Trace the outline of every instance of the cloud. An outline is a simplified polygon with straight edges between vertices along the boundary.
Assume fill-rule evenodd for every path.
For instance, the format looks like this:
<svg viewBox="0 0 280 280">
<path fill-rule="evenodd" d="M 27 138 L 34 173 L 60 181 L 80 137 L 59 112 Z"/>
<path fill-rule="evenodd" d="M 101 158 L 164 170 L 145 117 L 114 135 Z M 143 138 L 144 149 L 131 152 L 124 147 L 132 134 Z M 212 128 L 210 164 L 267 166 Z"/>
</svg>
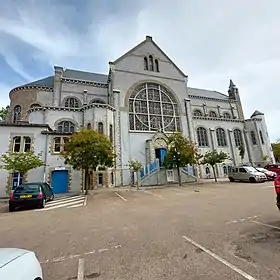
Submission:
<svg viewBox="0 0 280 280">
<path fill-rule="evenodd" d="M 277 120 L 280 116 L 278 108 L 280 97 L 278 93 L 279 85 L 280 36 L 278 30 L 280 19 L 278 15 L 280 4 L 278 0 L 257 1 L 253 0 L 242 1 L 206 0 L 163 0 L 159 2 L 146 0 L 140 1 L 125 0 L 119 1 L 104 0 L 100 1 L 85 0 L 81 3 L 73 0 L 65 1 L 46 0 L 42 1 L 29 0 L 23 1 L 6 1 L 0 12 L 0 40 L 5 32 L 9 39 L 1 40 L 0 54 L 5 55 L 6 63 L 25 79 L 29 79 L 38 75 L 49 75 L 53 65 L 60 65 L 65 67 L 105 73 L 108 68 L 108 62 L 116 59 L 144 39 L 146 35 L 151 35 L 156 42 L 189 77 L 189 86 L 212 89 L 222 92 L 227 92 L 230 77 L 239 88 L 246 116 L 249 117 L 256 108 L 266 114 L 269 131 L 273 140 L 280 138 Z M 25 46 L 26 57 L 19 53 L 20 46 Z M 14 44 L 15 39 L 21 43 Z"/>
</svg>

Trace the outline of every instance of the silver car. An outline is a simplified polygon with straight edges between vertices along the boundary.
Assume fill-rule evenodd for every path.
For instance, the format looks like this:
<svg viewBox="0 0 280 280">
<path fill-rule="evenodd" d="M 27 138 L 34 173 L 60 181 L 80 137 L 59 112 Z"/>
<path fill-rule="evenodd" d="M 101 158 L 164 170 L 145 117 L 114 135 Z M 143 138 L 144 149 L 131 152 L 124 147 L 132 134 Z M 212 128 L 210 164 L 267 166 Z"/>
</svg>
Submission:
<svg viewBox="0 0 280 280">
<path fill-rule="evenodd" d="M 259 182 L 263 182 L 267 180 L 267 178 L 265 174 L 261 172 L 260 172 L 255 168 L 251 166 L 239 166 L 235 167 L 232 167 L 229 173 L 228 172 L 228 177 L 231 182 L 238 181 L 247 181 L 253 183 Z"/>
<path fill-rule="evenodd" d="M 14 248 L 0 248 L 0 279 L 7 280 L 43 280 L 42 268 L 34 252 L 22 249 Z"/>
</svg>

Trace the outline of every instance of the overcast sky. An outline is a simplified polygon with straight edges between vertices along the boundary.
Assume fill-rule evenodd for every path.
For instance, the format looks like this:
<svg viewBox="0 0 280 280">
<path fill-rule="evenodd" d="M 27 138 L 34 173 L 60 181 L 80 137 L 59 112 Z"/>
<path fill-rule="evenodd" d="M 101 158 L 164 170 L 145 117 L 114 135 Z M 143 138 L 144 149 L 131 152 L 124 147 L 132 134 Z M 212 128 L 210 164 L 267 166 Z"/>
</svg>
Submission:
<svg viewBox="0 0 280 280">
<path fill-rule="evenodd" d="M 229 79 L 232 78 L 240 92 L 246 117 L 250 117 L 255 108 L 265 113 L 271 140 L 280 139 L 280 126 L 278 122 L 280 118 L 280 15 L 280 0 L 237 0 L 233 1 L 221 0 L 80 0 L 0 0 L 0 107 L 9 103 L 8 92 L 14 87 L 42 77 L 52 75 L 54 65 L 102 73 L 108 73 L 108 61 L 114 60 L 150 35 L 154 40 L 189 77 L 189 86 L 215 90 L 226 93 L 228 89 Z"/>
</svg>

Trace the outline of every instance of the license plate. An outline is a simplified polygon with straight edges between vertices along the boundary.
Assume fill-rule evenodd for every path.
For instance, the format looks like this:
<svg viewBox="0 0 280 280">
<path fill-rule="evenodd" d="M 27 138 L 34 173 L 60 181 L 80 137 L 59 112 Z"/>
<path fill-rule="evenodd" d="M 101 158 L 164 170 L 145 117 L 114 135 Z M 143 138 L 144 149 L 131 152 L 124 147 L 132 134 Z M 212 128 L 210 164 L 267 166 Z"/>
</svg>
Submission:
<svg viewBox="0 0 280 280">
<path fill-rule="evenodd" d="M 21 195 L 20 198 L 31 198 L 33 196 L 31 195 Z"/>
</svg>

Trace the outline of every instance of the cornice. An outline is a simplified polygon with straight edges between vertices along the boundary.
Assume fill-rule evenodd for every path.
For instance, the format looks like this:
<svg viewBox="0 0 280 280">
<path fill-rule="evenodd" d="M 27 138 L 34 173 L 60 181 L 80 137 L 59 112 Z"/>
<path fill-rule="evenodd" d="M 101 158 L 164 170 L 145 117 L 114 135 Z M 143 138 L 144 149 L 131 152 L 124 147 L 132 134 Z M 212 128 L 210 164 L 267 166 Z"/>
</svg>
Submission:
<svg viewBox="0 0 280 280">
<path fill-rule="evenodd" d="M 103 88 L 108 88 L 108 84 L 100 83 L 91 81 L 75 79 L 65 78 L 61 78 L 61 80 L 63 83 L 76 84 L 86 85 L 91 86 Z"/>
<path fill-rule="evenodd" d="M 189 95 L 187 96 L 191 99 L 197 99 L 204 100 L 215 101 L 227 103 L 236 103 L 236 101 L 234 100 L 230 100 L 214 98 L 207 97 L 201 96 Z"/>
<path fill-rule="evenodd" d="M 20 86 L 15 88 L 10 91 L 9 95 L 10 97 L 12 93 L 23 90 L 33 89 L 37 89 L 42 91 L 46 91 L 53 92 L 53 87 L 44 86 L 34 85 L 30 85 L 26 86 Z"/>
<path fill-rule="evenodd" d="M 77 108 L 63 107 L 49 106 L 32 108 L 27 111 L 29 113 L 37 111 L 44 111 L 48 110 L 59 111 L 63 111 L 78 112 L 82 112 L 92 108 L 102 108 L 107 109 L 113 111 L 115 111 L 115 108 L 107 104 L 93 104 L 95 103 L 91 104 Z"/>
<path fill-rule="evenodd" d="M 244 123 L 244 121 L 236 119 L 219 118 L 204 117 L 202 116 L 192 116 L 193 119 L 198 119 L 202 120 L 215 121 L 231 122 Z"/>
</svg>

